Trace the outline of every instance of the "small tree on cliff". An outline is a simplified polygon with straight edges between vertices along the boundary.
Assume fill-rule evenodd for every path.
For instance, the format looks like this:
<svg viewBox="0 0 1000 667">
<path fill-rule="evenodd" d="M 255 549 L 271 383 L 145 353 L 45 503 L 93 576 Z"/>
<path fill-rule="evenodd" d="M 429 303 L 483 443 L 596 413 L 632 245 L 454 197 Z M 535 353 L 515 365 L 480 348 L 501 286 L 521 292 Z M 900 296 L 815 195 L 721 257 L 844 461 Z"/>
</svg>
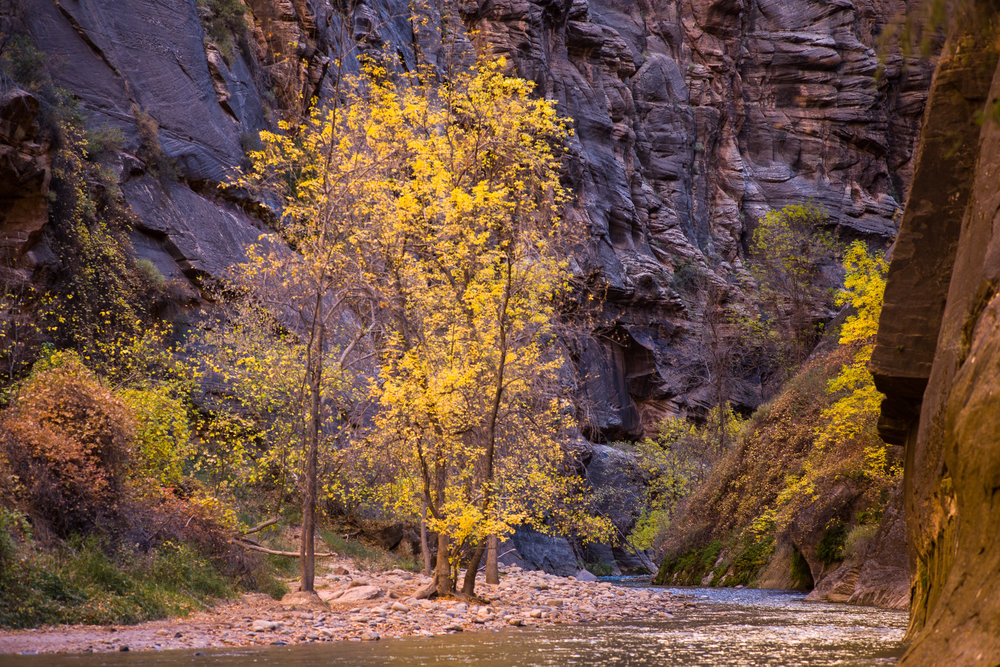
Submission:
<svg viewBox="0 0 1000 667">
<path fill-rule="evenodd" d="M 824 272 L 832 263 L 837 253 L 837 243 L 832 233 L 825 229 L 828 217 L 820 206 L 810 202 L 805 204 L 793 204 L 768 212 L 755 229 L 750 248 L 748 266 L 758 286 L 758 302 L 766 322 L 766 329 L 775 337 L 778 349 L 786 364 L 795 364 L 803 360 L 818 339 L 817 314 L 830 305 L 831 290 L 825 286 Z"/>
</svg>

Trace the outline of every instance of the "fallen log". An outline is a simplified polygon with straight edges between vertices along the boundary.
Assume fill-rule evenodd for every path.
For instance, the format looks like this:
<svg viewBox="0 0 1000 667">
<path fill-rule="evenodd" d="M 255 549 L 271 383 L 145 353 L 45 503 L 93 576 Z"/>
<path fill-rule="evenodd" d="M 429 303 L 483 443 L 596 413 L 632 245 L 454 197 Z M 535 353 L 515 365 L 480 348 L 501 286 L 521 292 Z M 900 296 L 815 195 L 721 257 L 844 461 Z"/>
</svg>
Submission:
<svg viewBox="0 0 1000 667">
<path fill-rule="evenodd" d="M 237 539 L 233 541 L 244 549 L 260 552 L 265 554 L 278 556 L 299 558 L 301 555 L 299 551 L 286 551 L 270 549 L 262 546 L 256 543 L 241 539 Z M 313 555 L 318 558 L 323 557 L 333 557 L 337 555 L 335 552 L 318 552 Z"/>
</svg>

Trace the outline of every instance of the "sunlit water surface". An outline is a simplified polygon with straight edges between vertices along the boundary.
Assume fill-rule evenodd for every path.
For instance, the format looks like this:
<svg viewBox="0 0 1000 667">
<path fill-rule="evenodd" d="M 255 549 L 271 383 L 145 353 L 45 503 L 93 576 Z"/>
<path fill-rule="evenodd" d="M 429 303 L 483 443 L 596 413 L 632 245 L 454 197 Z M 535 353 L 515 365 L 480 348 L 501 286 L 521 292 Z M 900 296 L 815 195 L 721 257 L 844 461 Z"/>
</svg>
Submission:
<svg viewBox="0 0 1000 667">
<path fill-rule="evenodd" d="M 529 628 L 361 643 L 345 642 L 259 649 L 219 649 L 199 651 L 43 656 L 0 656 L 0 665 L 52 667 L 59 665 L 78 667 L 149 665 L 159 667 L 197 664 L 234 666 L 250 664 L 295 667 L 310 665 L 399 665 L 416 666 L 450 664 L 491 666 L 510 665 L 862 665 L 893 663 L 902 653 L 901 642 L 907 619 L 905 613 L 872 608 L 805 602 L 800 593 L 751 589 L 669 589 L 688 597 L 689 605 L 679 609 L 672 619 L 649 619 Z"/>
</svg>

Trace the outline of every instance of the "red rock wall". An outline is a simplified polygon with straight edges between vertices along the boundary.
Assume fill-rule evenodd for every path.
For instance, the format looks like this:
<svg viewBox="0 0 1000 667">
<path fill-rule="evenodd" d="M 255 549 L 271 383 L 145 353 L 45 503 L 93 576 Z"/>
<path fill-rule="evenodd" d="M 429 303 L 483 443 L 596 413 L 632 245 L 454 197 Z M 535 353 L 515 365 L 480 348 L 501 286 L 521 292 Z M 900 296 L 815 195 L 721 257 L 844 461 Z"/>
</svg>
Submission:
<svg viewBox="0 0 1000 667">
<path fill-rule="evenodd" d="M 903 661 L 907 664 L 996 664 L 1000 657 L 1000 599 L 994 591 L 1000 576 L 1000 508 L 996 494 L 1000 487 L 1000 305 L 996 288 L 1000 279 L 1000 196 L 996 187 L 1000 170 L 1000 126 L 991 110 L 1000 95 L 1000 70 L 992 32 L 984 28 L 997 16 L 993 3 L 974 3 L 979 15 L 959 18 L 934 80 L 911 192 L 890 271 L 873 366 L 878 386 L 888 395 L 882 411 L 885 437 L 906 443 L 904 503 L 912 577 L 910 638 L 914 641 Z"/>
</svg>

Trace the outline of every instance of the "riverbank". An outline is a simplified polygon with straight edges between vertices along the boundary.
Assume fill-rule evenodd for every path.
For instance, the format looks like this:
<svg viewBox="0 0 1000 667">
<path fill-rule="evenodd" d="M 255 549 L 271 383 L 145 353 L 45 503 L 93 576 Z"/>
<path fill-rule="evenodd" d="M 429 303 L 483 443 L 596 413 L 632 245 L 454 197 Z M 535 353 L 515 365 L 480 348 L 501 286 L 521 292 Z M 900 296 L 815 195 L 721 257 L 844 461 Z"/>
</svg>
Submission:
<svg viewBox="0 0 1000 667">
<path fill-rule="evenodd" d="M 0 631 L 0 653 L 75 653 L 285 645 L 341 641 L 369 641 L 385 638 L 426 636 L 467 631 L 496 630 L 504 627 L 609 621 L 630 617 L 667 618 L 682 604 L 667 592 L 620 587 L 604 582 L 589 582 L 511 567 L 503 568 L 499 585 L 478 584 L 478 592 L 486 605 L 456 600 L 414 600 L 413 595 L 429 583 L 429 577 L 400 570 L 369 572 L 354 569 L 349 561 L 331 563 L 315 581 L 320 602 L 293 593 L 279 602 L 261 594 L 249 594 L 235 600 L 223 601 L 211 609 L 182 618 L 165 619 L 132 626 L 63 626 L 17 631 Z"/>
</svg>

